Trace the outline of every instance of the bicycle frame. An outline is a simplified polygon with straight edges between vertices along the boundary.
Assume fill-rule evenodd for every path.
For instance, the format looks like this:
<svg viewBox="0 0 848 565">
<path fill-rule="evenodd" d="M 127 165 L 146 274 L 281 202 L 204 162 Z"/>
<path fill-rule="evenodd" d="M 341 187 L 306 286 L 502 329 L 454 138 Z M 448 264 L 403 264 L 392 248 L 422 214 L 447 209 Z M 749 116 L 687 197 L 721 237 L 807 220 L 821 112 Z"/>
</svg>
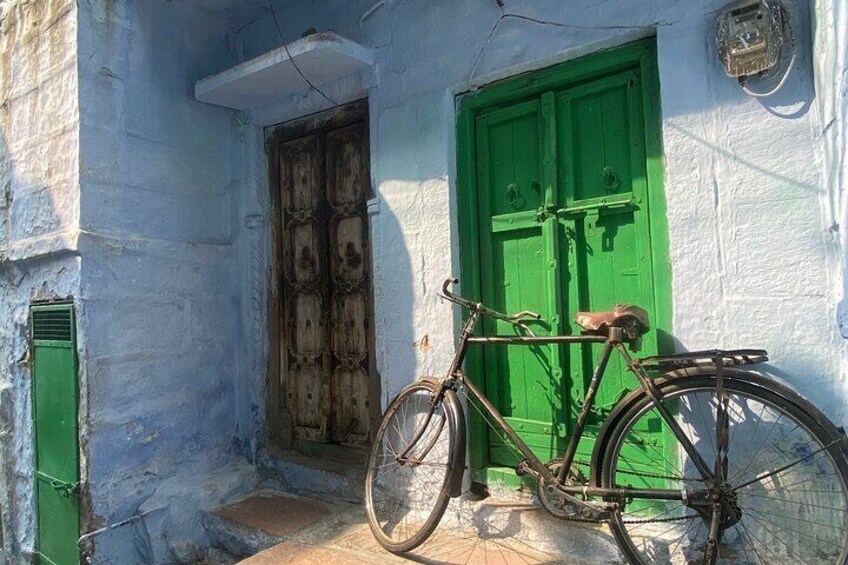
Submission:
<svg viewBox="0 0 848 565">
<path fill-rule="evenodd" d="M 630 355 L 623 340 L 622 328 L 610 328 L 608 336 L 594 335 L 560 336 L 475 336 L 474 331 L 480 316 L 493 313 L 505 321 L 510 319 L 479 304 L 471 303 L 462 299 L 454 300 L 448 292 L 447 298 L 470 309 L 470 314 L 463 327 L 452 364 L 442 383 L 443 389 L 465 387 L 471 402 L 477 402 L 524 457 L 528 468 L 548 485 L 555 485 L 561 496 L 579 507 L 585 517 L 596 516 L 600 505 L 576 498 L 600 497 L 612 501 L 632 498 L 666 500 L 694 500 L 700 493 L 669 489 L 613 488 L 565 485 L 566 473 L 573 463 L 577 448 L 592 409 L 607 366 L 613 350 L 617 351 L 646 393 L 652 397 L 659 413 L 691 459 L 703 479 L 712 480 L 715 475 L 682 430 L 669 409 L 665 405 L 659 392 L 648 374 Z M 604 345 L 587 390 L 584 402 L 564 455 L 559 474 L 555 476 L 513 429 L 495 407 L 461 369 L 470 345 L 514 344 L 521 345 L 576 344 L 595 343 Z M 514 324 L 526 328 L 522 323 Z M 409 443 L 415 444 L 417 438 Z"/>
</svg>

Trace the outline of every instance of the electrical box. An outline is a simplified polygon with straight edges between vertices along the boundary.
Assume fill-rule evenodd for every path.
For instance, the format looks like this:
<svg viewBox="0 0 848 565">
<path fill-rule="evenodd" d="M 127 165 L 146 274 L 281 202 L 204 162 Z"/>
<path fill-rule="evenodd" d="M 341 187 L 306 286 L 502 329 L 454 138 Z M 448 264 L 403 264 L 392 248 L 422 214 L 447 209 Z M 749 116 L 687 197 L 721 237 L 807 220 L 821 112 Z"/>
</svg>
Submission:
<svg viewBox="0 0 848 565">
<path fill-rule="evenodd" d="M 759 74 L 772 68 L 778 64 L 784 39 L 783 9 L 777 0 L 742 0 L 731 3 L 722 9 L 717 19 L 716 37 L 720 59 L 729 77 L 745 77 Z"/>
</svg>

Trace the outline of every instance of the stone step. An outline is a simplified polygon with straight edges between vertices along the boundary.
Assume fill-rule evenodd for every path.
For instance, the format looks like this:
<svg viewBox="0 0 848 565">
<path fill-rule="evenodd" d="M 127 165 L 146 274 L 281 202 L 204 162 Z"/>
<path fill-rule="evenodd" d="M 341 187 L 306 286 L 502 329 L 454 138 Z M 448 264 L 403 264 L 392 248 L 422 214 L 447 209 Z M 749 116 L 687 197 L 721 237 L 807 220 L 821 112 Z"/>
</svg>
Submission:
<svg viewBox="0 0 848 565">
<path fill-rule="evenodd" d="M 248 557 L 284 541 L 300 530 L 318 522 L 331 514 L 327 505 L 319 501 L 279 492 L 266 490 L 253 493 L 240 500 L 206 514 L 203 519 L 203 524 L 209 534 L 214 548 L 232 556 L 232 562 Z"/>
<path fill-rule="evenodd" d="M 338 500 L 354 503 L 361 503 L 364 495 L 364 484 L 366 469 L 366 463 L 359 453 L 352 455 L 340 447 L 336 451 L 343 460 L 336 461 L 296 452 L 266 449 L 259 453 L 256 462 L 262 480 L 271 487 L 282 491 L 331 500 Z"/>
</svg>

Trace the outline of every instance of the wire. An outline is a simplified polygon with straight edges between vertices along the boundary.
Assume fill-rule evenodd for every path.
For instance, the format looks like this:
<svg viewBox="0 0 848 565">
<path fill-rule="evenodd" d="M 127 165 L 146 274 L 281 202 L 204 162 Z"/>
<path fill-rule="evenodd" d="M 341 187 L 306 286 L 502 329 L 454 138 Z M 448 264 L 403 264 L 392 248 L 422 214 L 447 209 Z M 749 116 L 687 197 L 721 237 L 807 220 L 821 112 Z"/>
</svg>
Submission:
<svg viewBox="0 0 848 565">
<path fill-rule="evenodd" d="M 748 95 L 757 98 L 765 98 L 771 96 L 779 91 L 786 83 L 793 69 L 797 56 L 797 48 L 794 30 L 790 21 L 790 16 L 787 10 L 781 4 L 780 9 L 783 15 L 784 23 L 788 29 L 790 41 L 792 49 L 792 55 L 786 69 L 785 73 L 776 86 L 767 92 L 761 93 L 750 90 L 746 85 L 746 78 L 740 76 L 739 83 L 743 91 Z"/>
<path fill-rule="evenodd" d="M 284 49 L 295 70 L 300 76 L 309 86 L 312 89 L 319 93 L 326 101 L 335 106 L 339 106 L 336 102 L 330 98 L 310 80 L 306 76 L 295 61 L 290 52 L 287 44 L 283 38 L 283 36 L 276 12 L 274 8 L 271 0 L 267 0 L 268 8 L 272 16 L 276 29 L 281 40 Z"/>
</svg>

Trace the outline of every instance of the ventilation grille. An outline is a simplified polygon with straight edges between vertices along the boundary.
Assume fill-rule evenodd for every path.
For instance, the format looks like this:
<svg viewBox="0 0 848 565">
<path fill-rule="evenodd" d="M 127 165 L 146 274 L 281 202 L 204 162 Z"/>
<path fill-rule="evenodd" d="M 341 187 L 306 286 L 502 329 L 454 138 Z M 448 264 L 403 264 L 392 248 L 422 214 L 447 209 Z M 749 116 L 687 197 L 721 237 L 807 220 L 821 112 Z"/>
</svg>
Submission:
<svg viewBox="0 0 848 565">
<path fill-rule="evenodd" d="M 32 314 L 32 332 L 34 341 L 35 340 L 72 341 L 73 333 L 73 320 L 71 306 L 66 307 L 45 309 L 33 309 Z"/>
</svg>

